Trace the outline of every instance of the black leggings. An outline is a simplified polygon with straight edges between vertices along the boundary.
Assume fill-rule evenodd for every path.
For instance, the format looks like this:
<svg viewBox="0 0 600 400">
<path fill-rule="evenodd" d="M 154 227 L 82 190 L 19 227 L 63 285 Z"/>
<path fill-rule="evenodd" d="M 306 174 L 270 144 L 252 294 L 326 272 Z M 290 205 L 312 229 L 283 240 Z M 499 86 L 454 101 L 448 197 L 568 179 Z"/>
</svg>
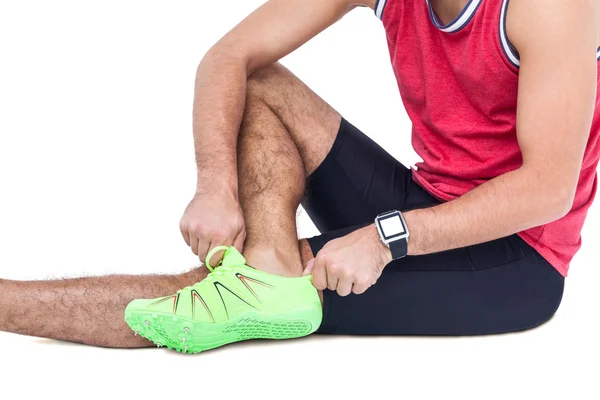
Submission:
<svg viewBox="0 0 600 400">
<path fill-rule="evenodd" d="M 564 278 L 540 255 L 516 235 L 473 246 L 429 255 L 408 257 L 393 262 L 385 268 L 377 284 L 361 295 L 338 296 L 336 292 L 325 290 L 324 295 L 324 319 L 318 332 L 336 334 L 412 335 L 476 335 L 520 331 L 535 327 L 549 320 L 558 308 L 563 294 Z M 377 214 L 394 209 L 403 211 L 434 206 L 440 203 L 412 180 L 411 172 L 351 124 L 343 120 L 336 140 L 328 156 L 308 180 L 307 195 L 303 206 L 323 235 L 308 239 L 314 255 L 329 241 L 347 234 L 372 222 Z"/>
</svg>

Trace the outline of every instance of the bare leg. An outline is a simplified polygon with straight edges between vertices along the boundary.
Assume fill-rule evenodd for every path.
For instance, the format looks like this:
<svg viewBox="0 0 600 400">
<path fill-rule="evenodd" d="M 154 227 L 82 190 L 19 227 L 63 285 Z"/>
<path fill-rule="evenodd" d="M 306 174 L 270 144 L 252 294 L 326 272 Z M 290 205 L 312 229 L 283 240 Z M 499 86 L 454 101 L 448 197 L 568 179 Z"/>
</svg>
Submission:
<svg viewBox="0 0 600 400">
<path fill-rule="evenodd" d="M 341 118 L 338 113 L 329 106 L 293 75 L 279 64 L 260 71 L 249 79 L 245 114 L 238 142 L 238 162 L 240 199 L 246 222 L 247 237 L 244 252 L 249 264 L 271 273 L 288 276 L 301 276 L 303 268 L 297 237 L 296 212 L 304 193 L 305 179 L 322 161 L 332 146 Z"/>
<path fill-rule="evenodd" d="M 27 282 L 0 280 L 0 330 L 22 334 L 83 343 L 92 345 L 110 347 L 137 347 L 154 346 L 150 342 L 134 334 L 124 321 L 123 314 L 126 305 L 135 298 L 154 298 L 169 295 L 182 288 L 203 279 L 206 275 L 206 269 L 197 269 L 180 275 L 128 276 L 111 276 L 49 281 L 35 281 Z"/>
<path fill-rule="evenodd" d="M 301 257 L 295 228 L 295 213 L 304 189 L 304 178 L 316 168 L 327 154 L 335 138 L 342 117 L 282 66 L 276 65 L 256 73 L 249 81 L 247 109 L 240 138 L 240 195 L 246 219 L 248 232 L 245 254 L 250 264 L 280 275 L 301 275 L 302 267 L 312 256 L 306 241 L 300 241 Z M 0 280 L 0 330 L 17 333 L 109 347 L 142 347 L 151 345 L 147 340 L 134 336 L 123 320 L 124 307 L 132 300 L 138 298 L 154 298 L 169 295 L 181 288 L 202 280 L 206 275 L 206 270 L 198 269 L 181 275 L 161 276 L 112 276 L 40 282 L 27 282 Z"/>
<path fill-rule="evenodd" d="M 245 117 L 238 144 L 239 150 L 239 182 L 240 202 L 245 216 L 247 236 L 244 252 L 250 264 L 267 272 L 290 276 L 300 276 L 302 272 L 298 244 L 295 215 L 304 190 L 304 169 L 298 150 L 281 122 L 265 103 L 255 99 L 247 104 Z"/>
</svg>

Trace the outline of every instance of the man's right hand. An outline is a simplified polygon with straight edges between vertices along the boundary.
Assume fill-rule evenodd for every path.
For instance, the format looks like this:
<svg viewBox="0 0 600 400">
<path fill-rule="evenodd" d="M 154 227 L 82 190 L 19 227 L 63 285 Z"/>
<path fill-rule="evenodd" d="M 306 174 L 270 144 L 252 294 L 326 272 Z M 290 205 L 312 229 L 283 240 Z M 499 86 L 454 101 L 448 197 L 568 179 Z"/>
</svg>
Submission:
<svg viewBox="0 0 600 400">
<path fill-rule="evenodd" d="M 218 246 L 233 246 L 242 253 L 246 236 L 245 224 L 243 214 L 237 198 L 232 194 L 208 193 L 203 194 L 197 193 L 186 209 L 180 223 L 180 229 L 184 239 L 201 261 L 205 263 L 206 256 L 210 250 Z"/>
<path fill-rule="evenodd" d="M 208 187 L 218 187 L 224 181 L 237 183 L 237 138 L 245 108 L 247 78 L 253 73 L 276 62 L 337 21 L 350 10 L 359 5 L 375 8 L 376 0 L 269 0 L 215 44 L 203 59 L 197 70 L 194 103 L 194 137 L 199 182 Z M 210 250 L 218 245 L 233 245 L 242 253 L 246 234 L 244 218 L 235 192 L 221 190 L 221 194 L 203 191 L 195 196 L 186 210 L 180 224 L 182 235 L 195 254 L 203 261 Z M 219 156 L 219 169 L 214 171 L 214 154 Z M 219 185 L 210 185 L 214 181 Z"/>
</svg>

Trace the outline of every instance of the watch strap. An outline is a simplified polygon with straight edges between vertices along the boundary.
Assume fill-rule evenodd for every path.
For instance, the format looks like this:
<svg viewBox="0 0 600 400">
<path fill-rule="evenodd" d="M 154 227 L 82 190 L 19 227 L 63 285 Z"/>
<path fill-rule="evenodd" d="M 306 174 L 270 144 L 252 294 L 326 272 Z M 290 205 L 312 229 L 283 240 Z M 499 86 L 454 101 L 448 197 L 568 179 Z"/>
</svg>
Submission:
<svg viewBox="0 0 600 400">
<path fill-rule="evenodd" d="M 395 260 L 403 258 L 407 256 L 408 250 L 408 242 L 406 238 L 405 238 L 393 241 L 388 244 L 391 251 L 393 261 L 394 260 Z"/>
</svg>

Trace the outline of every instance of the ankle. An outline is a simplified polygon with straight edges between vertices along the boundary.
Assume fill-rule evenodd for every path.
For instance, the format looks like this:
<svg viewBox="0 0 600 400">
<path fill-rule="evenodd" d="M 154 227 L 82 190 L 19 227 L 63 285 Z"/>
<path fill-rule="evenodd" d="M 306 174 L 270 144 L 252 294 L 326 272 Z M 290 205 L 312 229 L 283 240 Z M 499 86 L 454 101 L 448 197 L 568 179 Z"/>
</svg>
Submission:
<svg viewBox="0 0 600 400">
<path fill-rule="evenodd" d="M 253 246 L 247 247 L 244 251 L 244 256 L 247 260 L 247 264 L 261 271 L 281 276 L 293 277 L 297 277 L 302 275 L 303 270 L 300 257 L 297 251 L 286 251 L 272 247 Z"/>
</svg>

